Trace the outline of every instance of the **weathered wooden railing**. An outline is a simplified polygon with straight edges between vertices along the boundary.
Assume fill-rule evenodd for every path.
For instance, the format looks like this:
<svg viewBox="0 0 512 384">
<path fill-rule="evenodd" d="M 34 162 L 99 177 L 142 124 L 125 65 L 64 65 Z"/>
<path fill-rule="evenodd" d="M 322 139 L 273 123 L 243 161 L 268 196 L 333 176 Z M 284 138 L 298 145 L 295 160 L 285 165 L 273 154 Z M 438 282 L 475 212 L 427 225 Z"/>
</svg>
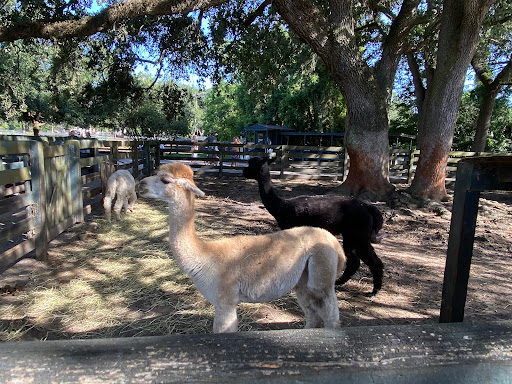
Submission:
<svg viewBox="0 0 512 384">
<path fill-rule="evenodd" d="M 175 335 L 164 336 L 109 339 L 14 342 L 0 343 L 0 381 L 6 383 L 29 382 L 48 383 L 52 382 L 69 383 L 87 382 L 98 383 L 345 383 L 410 384 L 450 383 L 454 384 L 509 383 L 512 376 L 512 321 L 504 321 L 487 324 L 474 324 L 464 323 L 349 327 L 336 330 L 317 329 L 246 332 L 231 334 Z"/>
</svg>

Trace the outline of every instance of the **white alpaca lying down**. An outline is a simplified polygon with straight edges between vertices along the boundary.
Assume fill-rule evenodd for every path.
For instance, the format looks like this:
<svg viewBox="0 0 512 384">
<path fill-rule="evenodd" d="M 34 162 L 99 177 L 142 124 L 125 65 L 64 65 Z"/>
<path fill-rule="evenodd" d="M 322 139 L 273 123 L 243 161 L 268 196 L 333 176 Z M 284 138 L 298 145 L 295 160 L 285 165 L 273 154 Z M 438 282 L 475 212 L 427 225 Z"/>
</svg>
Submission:
<svg viewBox="0 0 512 384">
<path fill-rule="evenodd" d="M 306 316 L 306 328 L 319 327 L 335 328 L 339 326 L 339 313 L 335 291 L 335 280 L 342 274 L 346 259 L 342 248 L 336 238 L 324 229 L 309 227 L 300 227 L 259 236 L 237 236 L 214 241 L 202 241 L 195 232 L 194 217 L 195 194 L 201 197 L 205 194 L 194 184 L 192 168 L 180 163 L 171 163 L 160 166 L 157 176 L 144 178 L 140 184 L 140 196 L 161 199 L 169 203 L 170 228 L 169 239 L 173 255 L 185 273 L 189 275 L 198 290 L 215 308 L 213 332 L 236 332 L 238 323 L 236 309 L 238 302 L 265 302 L 281 297 L 296 288 L 298 302 Z"/>
<path fill-rule="evenodd" d="M 126 213 L 128 209 L 133 213 L 133 206 L 137 199 L 135 188 L 136 184 L 134 178 L 128 170 L 117 170 L 108 177 L 106 191 L 104 198 L 104 207 L 106 219 L 110 222 L 111 220 L 111 211 L 112 201 L 115 197 L 116 199 L 114 206 L 114 214 L 119 221 L 122 208 Z"/>
</svg>

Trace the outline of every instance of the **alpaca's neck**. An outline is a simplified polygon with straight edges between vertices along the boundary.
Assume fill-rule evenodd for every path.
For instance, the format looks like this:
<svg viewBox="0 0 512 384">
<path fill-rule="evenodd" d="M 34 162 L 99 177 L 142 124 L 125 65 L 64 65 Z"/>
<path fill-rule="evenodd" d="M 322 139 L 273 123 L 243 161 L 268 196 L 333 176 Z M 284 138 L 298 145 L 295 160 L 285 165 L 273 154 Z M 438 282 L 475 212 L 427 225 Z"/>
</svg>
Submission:
<svg viewBox="0 0 512 384">
<path fill-rule="evenodd" d="M 203 261 L 201 255 L 201 246 L 202 242 L 196 234 L 194 220 L 194 207 L 193 200 L 189 206 L 185 206 L 169 205 L 169 243 L 174 257 L 183 270 L 189 275 L 194 274 L 194 271 L 200 269 Z"/>
<path fill-rule="evenodd" d="M 260 195 L 263 203 L 266 209 L 273 215 L 275 215 L 282 200 L 277 194 L 271 182 L 270 172 L 268 171 L 262 174 L 258 179 L 258 183 Z"/>
</svg>

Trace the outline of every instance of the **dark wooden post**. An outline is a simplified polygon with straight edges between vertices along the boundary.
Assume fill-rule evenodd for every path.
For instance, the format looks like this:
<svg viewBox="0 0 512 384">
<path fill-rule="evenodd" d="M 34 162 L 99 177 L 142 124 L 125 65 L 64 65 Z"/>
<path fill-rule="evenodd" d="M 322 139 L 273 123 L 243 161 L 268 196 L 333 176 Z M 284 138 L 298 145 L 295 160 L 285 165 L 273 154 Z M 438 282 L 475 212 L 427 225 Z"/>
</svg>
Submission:
<svg viewBox="0 0 512 384">
<path fill-rule="evenodd" d="M 111 153 L 111 157 L 112 163 L 115 165 L 116 171 L 118 167 L 119 153 L 119 143 L 117 142 L 113 142 L 110 149 Z"/>
<path fill-rule="evenodd" d="M 478 208 L 479 192 L 489 190 L 512 190 L 512 157 L 498 156 L 494 157 L 469 158 L 461 160 L 458 164 L 448 246 L 447 256 L 444 277 L 440 318 L 440 322 L 459 322 L 463 321 L 471 261 Z"/>
<path fill-rule="evenodd" d="M 154 165 L 156 169 L 157 168 L 160 166 L 162 150 L 160 148 L 160 141 L 158 141 L 156 142 L 155 151 L 155 161 Z"/>
<path fill-rule="evenodd" d="M 46 192 L 44 168 L 44 152 L 43 143 L 36 141 L 31 141 L 29 152 L 31 160 L 30 170 L 31 170 L 31 184 L 32 189 L 31 194 L 32 198 L 32 202 L 35 206 L 34 212 L 36 229 L 35 238 L 35 250 L 37 260 L 43 261 L 47 261 L 48 241 L 48 230 L 46 216 Z"/>
<path fill-rule="evenodd" d="M 219 143 L 219 144 L 217 147 L 219 151 L 219 170 L 218 177 L 222 177 L 223 175 L 223 164 L 225 153 L 225 149 L 224 145 Z"/>
<path fill-rule="evenodd" d="M 480 192 L 476 191 L 470 192 L 473 165 L 467 164 L 460 164 L 457 171 L 454 200 L 453 205 L 448 247 L 443 286 L 443 298 L 441 306 L 441 311 L 440 322 L 461 321 L 463 320 L 472 253 L 478 208 L 478 204 Z"/>
</svg>

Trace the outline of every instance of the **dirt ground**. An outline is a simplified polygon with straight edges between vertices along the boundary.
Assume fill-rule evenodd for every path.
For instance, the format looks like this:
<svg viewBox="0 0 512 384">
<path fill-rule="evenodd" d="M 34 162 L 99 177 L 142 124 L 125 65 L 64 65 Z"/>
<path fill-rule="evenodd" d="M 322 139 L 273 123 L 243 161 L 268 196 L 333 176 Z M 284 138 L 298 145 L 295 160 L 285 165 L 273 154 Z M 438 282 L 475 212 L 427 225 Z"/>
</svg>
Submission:
<svg viewBox="0 0 512 384">
<path fill-rule="evenodd" d="M 165 247 L 167 223 L 165 205 L 151 200 L 139 199 L 135 213 L 122 223 L 109 225 L 102 217 L 102 210 L 90 216 L 87 223 L 70 229 L 52 242 L 49 265 L 30 259 L 23 260 L 0 276 L 0 336 L 5 340 L 55 339 L 81 337 L 103 337 L 210 332 L 212 323 L 213 308 L 190 286 L 184 285 L 179 288 L 168 288 L 169 280 L 188 281 L 177 271 L 163 275 L 159 281 L 138 285 L 139 296 L 123 308 L 124 296 L 108 302 L 122 315 L 109 327 L 84 320 L 67 323 L 68 311 L 61 308 L 44 321 L 22 304 L 30 298 L 34 306 L 45 295 L 66 285 L 91 282 L 91 277 L 80 271 L 95 263 L 95 276 L 113 274 L 108 266 L 99 267 L 94 259 L 111 260 L 114 256 L 105 256 L 110 250 L 98 240 L 102 235 L 117 236 L 129 226 L 141 229 L 146 225 L 147 209 L 155 209 L 162 214 L 158 231 L 139 231 L 140 245 L 135 246 L 129 260 L 135 260 L 148 278 L 154 277 L 168 267 L 168 251 Z M 399 192 L 391 203 L 376 203 L 383 213 L 385 220 L 383 231 L 387 234 L 382 243 L 374 245 L 385 266 L 383 289 L 374 299 L 364 295 L 372 290 L 372 277 L 364 264 L 349 282 L 337 289 L 342 326 L 375 325 L 437 322 L 440 309 L 442 285 L 451 215 L 452 199 L 445 203 L 424 203 L 420 206 L 410 200 L 407 194 Z M 511 318 L 512 277 L 512 194 L 508 192 L 483 193 L 481 197 L 464 321 L 477 322 Z M 261 203 L 256 183 L 239 178 L 218 179 L 200 176 L 195 182 L 208 195 L 196 202 L 196 222 L 198 234 L 205 240 L 238 234 L 261 234 L 278 230 L 277 224 Z M 272 303 L 240 305 L 240 330 L 260 330 L 303 327 L 303 315 L 292 294 Z M 274 184 L 285 197 L 307 194 L 332 194 L 340 182 L 275 180 Z M 149 254 L 154 250 L 166 260 L 150 259 Z M 89 251 L 87 262 L 79 261 L 78 255 Z M 80 306 L 84 307 L 89 296 L 86 289 Z M 166 323 L 150 329 L 149 324 L 156 324 L 157 320 Z M 101 333 L 96 328 L 110 328 L 109 332 Z M 100 277 L 96 277 L 95 287 L 99 286 Z M 165 248 L 156 250 L 159 243 Z"/>
</svg>

